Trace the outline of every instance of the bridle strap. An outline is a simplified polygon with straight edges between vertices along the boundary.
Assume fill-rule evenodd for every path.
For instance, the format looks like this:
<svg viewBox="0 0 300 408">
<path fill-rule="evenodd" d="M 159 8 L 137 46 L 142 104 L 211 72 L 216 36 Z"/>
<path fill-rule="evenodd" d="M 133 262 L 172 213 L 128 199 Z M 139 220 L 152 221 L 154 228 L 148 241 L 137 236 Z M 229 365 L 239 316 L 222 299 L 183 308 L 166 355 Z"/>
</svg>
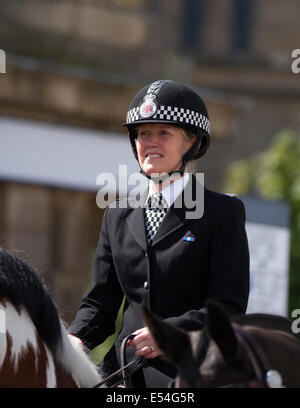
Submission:
<svg viewBox="0 0 300 408">
<path fill-rule="evenodd" d="M 272 369 L 270 362 L 262 348 L 258 342 L 244 329 L 239 325 L 235 323 L 231 323 L 233 328 L 235 332 L 238 336 L 246 352 L 249 359 L 256 378 L 249 381 L 258 386 L 268 386 L 266 379 L 266 373 Z"/>
<path fill-rule="evenodd" d="M 141 169 L 140 168 L 140 173 L 148 179 L 153 181 L 156 184 L 160 184 L 162 183 L 173 175 L 175 174 L 179 174 L 181 178 L 182 177 L 183 177 L 187 163 L 186 161 L 182 161 L 182 165 L 181 165 L 180 169 L 172 171 L 161 176 L 153 177 L 150 176 Z"/>
</svg>

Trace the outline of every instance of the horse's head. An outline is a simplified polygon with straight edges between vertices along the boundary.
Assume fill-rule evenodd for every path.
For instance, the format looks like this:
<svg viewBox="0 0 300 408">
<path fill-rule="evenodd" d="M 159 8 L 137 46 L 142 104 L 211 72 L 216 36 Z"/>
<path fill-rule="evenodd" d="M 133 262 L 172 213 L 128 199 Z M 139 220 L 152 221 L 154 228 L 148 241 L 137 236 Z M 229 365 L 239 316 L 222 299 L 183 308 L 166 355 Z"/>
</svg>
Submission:
<svg viewBox="0 0 300 408">
<path fill-rule="evenodd" d="M 166 358 L 176 366 L 178 373 L 175 384 L 176 387 L 214 387 L 225 386 L 231 384 L 239 384 L 241 385 L 253 376 L 253 370 L 245 351 L 238 340 L 237 335 L 231 324 L 230 320 L 220 305 L 212 301 L 207 301 L 206 306 L 207 310 L 206 323 L 205 327 L 201 331 L 187 333 L 171 325 L 154 315 L 144 308 L 144 316 L 146 324 L 149 328 L 158 346 L 161 350 Z"/>
</svg>

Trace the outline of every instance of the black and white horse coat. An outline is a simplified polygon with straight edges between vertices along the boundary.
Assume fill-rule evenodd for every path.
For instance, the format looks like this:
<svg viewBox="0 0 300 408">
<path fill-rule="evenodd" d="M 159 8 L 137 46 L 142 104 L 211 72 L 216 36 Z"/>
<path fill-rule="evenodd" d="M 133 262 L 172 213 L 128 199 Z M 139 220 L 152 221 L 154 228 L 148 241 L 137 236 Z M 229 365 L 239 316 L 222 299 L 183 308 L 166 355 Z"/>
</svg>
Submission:
<svg viewBox="0 0 300 408">
<path fill-rule="evenodd" d="M 101 380 L 100 375 L 82 348 L 73 344 L 60 318 L 53 302 L 41 280 L 31 268 L 19 259 L 0 248 L 0 387 L 92 387 Z"/>
</svg>

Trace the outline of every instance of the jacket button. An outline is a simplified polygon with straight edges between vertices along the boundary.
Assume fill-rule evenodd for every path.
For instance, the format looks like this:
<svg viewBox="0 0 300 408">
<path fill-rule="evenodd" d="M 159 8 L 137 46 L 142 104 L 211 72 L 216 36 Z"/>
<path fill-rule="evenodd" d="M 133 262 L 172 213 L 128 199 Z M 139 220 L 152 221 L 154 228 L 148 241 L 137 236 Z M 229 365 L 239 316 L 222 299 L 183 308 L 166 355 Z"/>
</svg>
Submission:
<svg viewBox="0 0 300 408">
<path fill-rule="evenodd" d="M 144 284 L 144 288 L 147 289 L 148 289 L 148 285 L 149 286 L 147 281 L 145 281 Z"/>
</svg>

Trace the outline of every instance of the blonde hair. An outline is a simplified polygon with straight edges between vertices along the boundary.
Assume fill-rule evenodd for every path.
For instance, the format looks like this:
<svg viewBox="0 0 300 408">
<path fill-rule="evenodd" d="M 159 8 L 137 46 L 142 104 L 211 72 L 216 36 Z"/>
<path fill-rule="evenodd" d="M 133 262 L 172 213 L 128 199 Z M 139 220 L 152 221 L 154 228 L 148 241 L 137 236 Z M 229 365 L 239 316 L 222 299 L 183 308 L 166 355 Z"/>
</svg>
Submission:
<svg viewBox="0 0 300 408">
<path fill-rule="evenodd" d="M 193 133 L 193 132 L 183 128 L 181 128 L 184 134 L 184 135 L 188 140 L 195 141 L 196 137 L 195 133 Z"/>
<path fill-rule="evenodd" d="M 190 141 L 195 142 L 196 138 L 196 135 L 192 131 L 182 128 L 181 129 L 183 132 L 185 138 Z M 188 161 L 186 165 L 186 171 L 193 174 L 196 173 L 197 170 L 196 165 L 194 161 Z"/>
</svg>

